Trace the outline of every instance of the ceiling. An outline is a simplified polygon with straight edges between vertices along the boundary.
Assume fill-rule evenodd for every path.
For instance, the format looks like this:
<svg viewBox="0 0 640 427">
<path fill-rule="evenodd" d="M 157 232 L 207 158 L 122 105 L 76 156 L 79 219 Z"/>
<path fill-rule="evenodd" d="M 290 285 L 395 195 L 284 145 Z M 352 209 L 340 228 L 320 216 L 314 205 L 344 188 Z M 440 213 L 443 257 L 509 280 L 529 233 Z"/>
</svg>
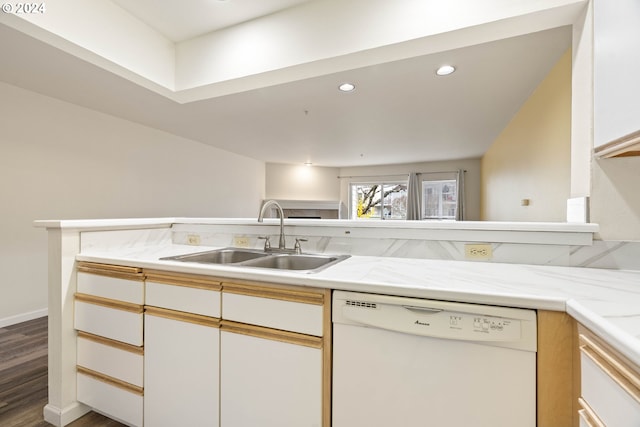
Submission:
<svg viewBox="0 0 640 427">
<path fill-rule="evenodd" d="M 178 42 L 190 39 L 215 31 L 302 4 L 311 0 L 190 0 L 186 1 L 164 0 L 110 0 L 118 5 L 160 33 L 173 42 Z"/>
<path fill-rule="evenodd" d="M 417 162 L 480 157 L 571 44 L 571 28 L 563 27 L 434 54 L 410 58 L 182 104 L 8 26 L 0 24 L 0 54 L 3 59 L 0 80 L 43 94 L 266 162 L 300 164 L 304 162 L 333 167 Z M 215 1 L 216 6 L 229 7 L 229 13 L 219 12 L 205 19 L 202 12 L 212 1 L 194 0 L 189 2 L 112 0 L 173 41 L 179 41 L 309 1 L 305 0 L 276 0 L 268 2 L 252 0 Z M 444 62 L 457 66 L 455 74 L 443 77 L 435 76 L 435 69 Z M 356 90 L 350 93 L 339 93 L 337 86 L 344 81 L 354 82 Z"/>
</svg>

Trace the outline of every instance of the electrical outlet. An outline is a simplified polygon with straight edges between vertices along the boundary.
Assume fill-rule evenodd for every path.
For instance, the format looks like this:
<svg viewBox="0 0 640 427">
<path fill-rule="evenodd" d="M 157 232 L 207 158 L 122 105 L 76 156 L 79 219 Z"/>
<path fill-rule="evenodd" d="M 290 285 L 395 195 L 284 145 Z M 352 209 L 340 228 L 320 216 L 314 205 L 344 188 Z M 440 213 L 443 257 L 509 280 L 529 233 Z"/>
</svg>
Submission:
<svg viewBox="0 0 640 427">
<path fill-rule="evenodd" d="M 233 245 L 233 246 L 241 248 L 248 248 L 250 245 L 250 241 L 249 237 L 234 236 Z"/>
<path fill-rule="evenodd" d="M 492 248 L 491 244 L 465 244 L 465 258 L 473 260 L 488 260 L 492 259 Z"/>
<path fill-rule="evenodd" d="M 200 236 L 196 234 L 190 234 L 188 235 L 187 236 L 187 244 L 196 246 L 200 245 Z"/>
</svg>

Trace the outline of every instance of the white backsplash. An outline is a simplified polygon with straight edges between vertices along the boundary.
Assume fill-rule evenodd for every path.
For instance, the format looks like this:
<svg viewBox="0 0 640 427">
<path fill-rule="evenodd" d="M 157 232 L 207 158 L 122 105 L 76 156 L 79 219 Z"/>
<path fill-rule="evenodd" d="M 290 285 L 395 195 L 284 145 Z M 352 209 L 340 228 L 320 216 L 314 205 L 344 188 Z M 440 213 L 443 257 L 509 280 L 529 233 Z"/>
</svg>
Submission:
<svg viewBox="0 0 640 427">
<path fill-rule="evenodd" d="M 486 241 L 492 245 L 492 259 L 486 262 L 585 267 L 611 269 L 640 270 L 640 242 L 610 241 L 593 240 L 592 245 L 546 244 L 499 242 Z M 318 235 L 311 235 L 307 226 L 304 235 L 295 235 L 295 227 L 285 226 L 286 241 L 287 247 L 293 247 L 296 238 L 304 238 L 309 240 L 301 243 L 303 252 L 345 254 L 371 256 L 469 261 L 465 257 L 465 243 L 478 243 L 474 241 L 432 240 L 418 238 L 366 237 L 358 237 L 347 235 L 338 235 L 335 231 L 323 227 L 313 231 Z M 265 241 L 257 238 L 265 233 L 270 236 L 272 245 L 277 245 L 279 228 L 271 225 L 265 225 L 260 228 L 253 226 L 227 226 L 184 224 L 176 224 L 173 228 L 173 244 L 188 244 L 190 236 L 197 235 L 201 246 L 210 246 L 219 247 L 234 246 L 234 237 L 245 237 L 249 239 L 249 247 L 259 249 L 263 247 Z"/>
</svg>

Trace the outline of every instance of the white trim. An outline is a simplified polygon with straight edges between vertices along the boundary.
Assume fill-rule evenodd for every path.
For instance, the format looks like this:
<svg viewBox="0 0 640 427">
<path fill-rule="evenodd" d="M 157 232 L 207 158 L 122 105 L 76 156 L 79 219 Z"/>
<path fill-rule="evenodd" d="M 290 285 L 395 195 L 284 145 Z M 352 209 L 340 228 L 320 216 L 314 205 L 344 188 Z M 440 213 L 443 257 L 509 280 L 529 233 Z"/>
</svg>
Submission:
<svg viewBox="0 0 640 427">
<path fill-rule="evenodd" d="M 63 409 L 61 409 L 50 404 L 47 404 L 43 409 L 43 416 L 45 421 L 57 427 L 62 427 L 74 421 L 89 412 L 91 408 L 77 401 Z"/>
<path fill-rule="evenodd" d="M 0 328 L 24 322 L 38 318 L 48 316 L 48 308 L 38 310 L 34 311 L 20 314 L 0 319 Z"/>
</svg>

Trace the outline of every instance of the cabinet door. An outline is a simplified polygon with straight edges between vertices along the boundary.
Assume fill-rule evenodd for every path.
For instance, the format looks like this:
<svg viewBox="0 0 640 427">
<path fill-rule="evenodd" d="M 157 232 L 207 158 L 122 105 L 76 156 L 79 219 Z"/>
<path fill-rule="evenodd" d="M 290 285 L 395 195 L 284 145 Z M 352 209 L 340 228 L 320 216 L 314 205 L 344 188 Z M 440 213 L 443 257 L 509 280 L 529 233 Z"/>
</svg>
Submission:
<svg viewBox="0 0 640 427">
<path fill-rule="evenodd" d="M 279 331 L 256 327 L 257 335 L 263 330 L 265 337 L 254 336 L 225 330 L 227 323 L 223 322 L 221 336 L 221 427 L 245 427 L 249 426 L 272 427 L 322 427 L 323 377 L 321 339 L 314 337 L 305 345 L 298 344 L 292 334 L 279 336 Z"/>
<path fill-rule="evenodd" d="M 215 427 L 219 426 L 219 360 L 220 338 L 218 326 L 218 319 L 150 307 L 145 310 L 145 400 L 144 415 L 145 427 L 167 427 L 184 426 Z"/>
<path fill-rule="evenodd" d="M 637 142 L 640 128 L 640 104 L 637 99 L 640 92 L 640 54 L 640 27 L 638 20 L 640 13 L 640 3 L 636 0 L 594 0 L 594 7 L 594 144 L 596 148 L 627 135 L 634 135 Z"/>
<path fill-rule="evenodd" d="M 591 419 L 598 420 L 594 425 L 602 425 L 610 427 L 636 427 L 640 425 L 640 369 L 635 365 L 586 328 L 579 326 L 581 377 L 581 405 L 589 414 Z"/>
</svg>

